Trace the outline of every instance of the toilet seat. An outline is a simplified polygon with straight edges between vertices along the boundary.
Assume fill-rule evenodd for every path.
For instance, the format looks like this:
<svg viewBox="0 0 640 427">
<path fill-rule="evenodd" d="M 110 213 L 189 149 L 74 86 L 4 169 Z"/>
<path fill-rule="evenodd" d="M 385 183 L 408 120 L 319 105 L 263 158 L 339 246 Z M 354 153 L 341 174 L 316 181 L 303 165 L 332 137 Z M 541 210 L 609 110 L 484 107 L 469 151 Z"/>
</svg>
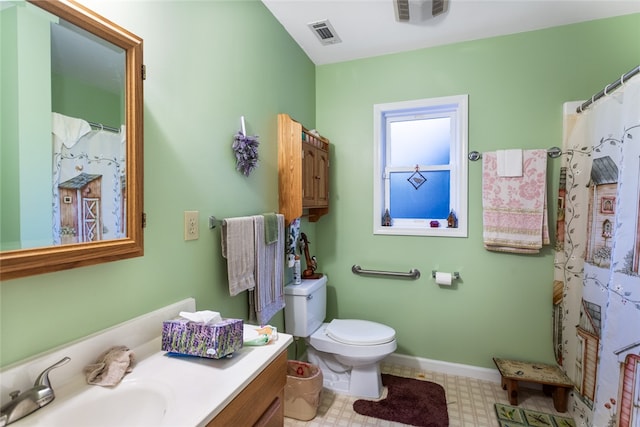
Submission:
<svg viewBox="0 0 640 427">
<path fill-rule="evenodd" d="M 358 344 L 349 344 L 341 342 L 331 337 L 326 333 L 326 329 L 331 323 L 323 323 L 309 338 L 309 344 L 317 350 L 328 353 L 351 357 L 371 358 L 384 357 L 395 351 L 397 347 L 397 342 L 394 338 L 387 342 L 380 344 L 372 344 L 368 345 Z"/>
<path fill-rule="evenodd" d="M 369 346 L 389 343 L 395 339 L 395 330 L 389 326 L 370 321 L 355 319 L 333 319 L 327 326 L 325 331 L 327 336 L 338 342 L 351 345 Z"/>
</svg>

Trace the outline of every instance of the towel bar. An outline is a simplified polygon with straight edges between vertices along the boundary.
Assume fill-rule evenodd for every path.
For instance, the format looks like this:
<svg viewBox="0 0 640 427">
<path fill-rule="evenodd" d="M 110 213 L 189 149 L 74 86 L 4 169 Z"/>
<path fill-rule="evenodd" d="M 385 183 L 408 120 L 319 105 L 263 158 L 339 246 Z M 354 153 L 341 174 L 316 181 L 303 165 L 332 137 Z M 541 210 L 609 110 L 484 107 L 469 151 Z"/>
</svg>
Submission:
<svg viewBox="0 0 640 427">
<path fill-rule="evenodd" d="M 548 149 L 547 150 L 547 155 L 551 158 L 556 158 L 562 155 L 562 150 L 558 147 L 552 147 Z M 477 151 L 473 151 L 468 154 L 468 159 L 471 161 L 476 161 L 481 159 L 483 155 L 479 152 Z"/>
<path fill-rule="evenodd" d="M 399 272 L 384 271 L 370 270 L 364 270 L 358 265 L 352 265 L 352 273 L 360 275 L 370 275 L 392 277 L 403 278 L 418 279 L 420 276 L 420 271 L 417 269 L 413 269 L 407 273 Z"/>
<path fill-rule="evenodd" d="M 209 217 L 209 227 L 210 229 L 214 229 L 216 226 L 221 224 L 222 222 L 222 221 L 217 219 L 216 217 L 212 215 L 212 216 Z"/>
</svg>

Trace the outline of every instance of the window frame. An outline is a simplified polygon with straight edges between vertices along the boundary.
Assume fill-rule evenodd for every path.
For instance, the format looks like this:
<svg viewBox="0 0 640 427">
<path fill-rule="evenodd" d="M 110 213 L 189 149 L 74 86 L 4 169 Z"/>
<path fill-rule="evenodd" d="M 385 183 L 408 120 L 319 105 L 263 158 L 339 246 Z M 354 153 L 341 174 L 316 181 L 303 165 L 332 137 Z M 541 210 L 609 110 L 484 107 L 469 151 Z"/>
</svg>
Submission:
<svg viewBox="0 0 640 427">
<path fill-rule="evenodd" d="M 373 235 L 437 236 L 450 237 L 468 237 L 468 94 L 379 104 L 373 105 L 374 123 L 374 156 Z M 457 214 L 458 228 L 447 228 L 445 220 L 440 220 L 440 227 L 431 228 L 428 219 L 399 219 L 397 225 L 382 226 L 382 219 L 389 196 L 389 180 L 385 178 L 387 152 L 386 148 L 387 124 L 397 118 L 412 115 L 417 119 L 427 116 L 436 117 L 452 117 L 452 137 L 449 164 L 447 168 L 450 172 L 450 208 Z M 436 166 L 423 169 L 427 171 L 444 169 Z"/>
</svg>

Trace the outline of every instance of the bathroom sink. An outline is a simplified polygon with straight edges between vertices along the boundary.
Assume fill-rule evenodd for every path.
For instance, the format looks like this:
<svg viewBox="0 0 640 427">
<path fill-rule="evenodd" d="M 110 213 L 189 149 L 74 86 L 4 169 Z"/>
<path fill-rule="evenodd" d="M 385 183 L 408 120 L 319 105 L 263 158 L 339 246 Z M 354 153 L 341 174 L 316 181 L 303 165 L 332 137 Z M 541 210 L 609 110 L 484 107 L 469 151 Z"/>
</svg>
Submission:
<svg viewBox="0 0 640 427">
<path fill-rule="evenodd" d="M 67 365 L 54 371 L 50 379 L 56 398 L 45 406 L 9 425 L 9 427 L 192 427 L 204 426 L 228 408 L 231 402 L 284 352 L 293 340 L 289 334 L 279 333 L 278 338 L 267 345 L 242 348 L 230 359 L 216 359 L 171 357 L 161 350 L 162 339 L 158 326 L 163 320 L 175 318 L 180 311 L 195 312 L 195 300 L 189 299 L 144 315 L 39 356 L 0 370 L 0 403 L 4 404 L 10 400 L 9 392 L 13 390 L 26 390 L 34 385 L 33 374 L 41 371 L 54 360 L 71 359 Z M 98 351 L 116 343 L 126 343 L 137 357 L 133 371 L 127 374 L 117 386 L 111 388 L 87 384 L 83 368 L 94 360 Z"/>
<path fill-rule="evenodd" d="M 59 405 L 52 404 L 42 409 L 37 425 L 51 427 L 64 426 L 69 427 L 82 426 L 103 427 L 126 426 L 161 426 L 173 400 L 170 387 L 163 383 L 150 380 L 126 380 L 113 388 L 107 388 L 96 386 L 91 386 L 74 396 L 58 401 Z"/>
</svg>

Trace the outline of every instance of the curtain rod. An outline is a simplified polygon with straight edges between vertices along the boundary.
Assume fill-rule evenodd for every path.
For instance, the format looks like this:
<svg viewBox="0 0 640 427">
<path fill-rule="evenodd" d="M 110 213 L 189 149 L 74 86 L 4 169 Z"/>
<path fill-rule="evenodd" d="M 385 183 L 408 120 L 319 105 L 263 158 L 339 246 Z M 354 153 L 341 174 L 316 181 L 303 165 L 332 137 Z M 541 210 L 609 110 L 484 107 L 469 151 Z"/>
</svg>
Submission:
<svg viewBox="0 0 640 427">
<path fill-rule="evenodd" d="M 597 93 L 593 95 L 590 99 L 580 105 L 576 110 L 577 113 L 582 113 L 585 109 L 596 101 L 604 96 L 610 95 L 610 91 L 613 91 L 622 86 L 625 82 L 627 80 L 639 73 L 640 73 L 640 65 L 635 67 L 623 75 L 618 79 L 608 85 L 603 89 Z"/>
<path fill-rule="evenodd" d="M 101 130 L 105 130 L 110 131 L 116 133 L 120 133 L 120 129 L 118 128 L 113 127 L 104 125 L 103 124 L 94 122 L 88 121 L 89 125 L 93 127 L 97 128 Z"/>
</svg>

